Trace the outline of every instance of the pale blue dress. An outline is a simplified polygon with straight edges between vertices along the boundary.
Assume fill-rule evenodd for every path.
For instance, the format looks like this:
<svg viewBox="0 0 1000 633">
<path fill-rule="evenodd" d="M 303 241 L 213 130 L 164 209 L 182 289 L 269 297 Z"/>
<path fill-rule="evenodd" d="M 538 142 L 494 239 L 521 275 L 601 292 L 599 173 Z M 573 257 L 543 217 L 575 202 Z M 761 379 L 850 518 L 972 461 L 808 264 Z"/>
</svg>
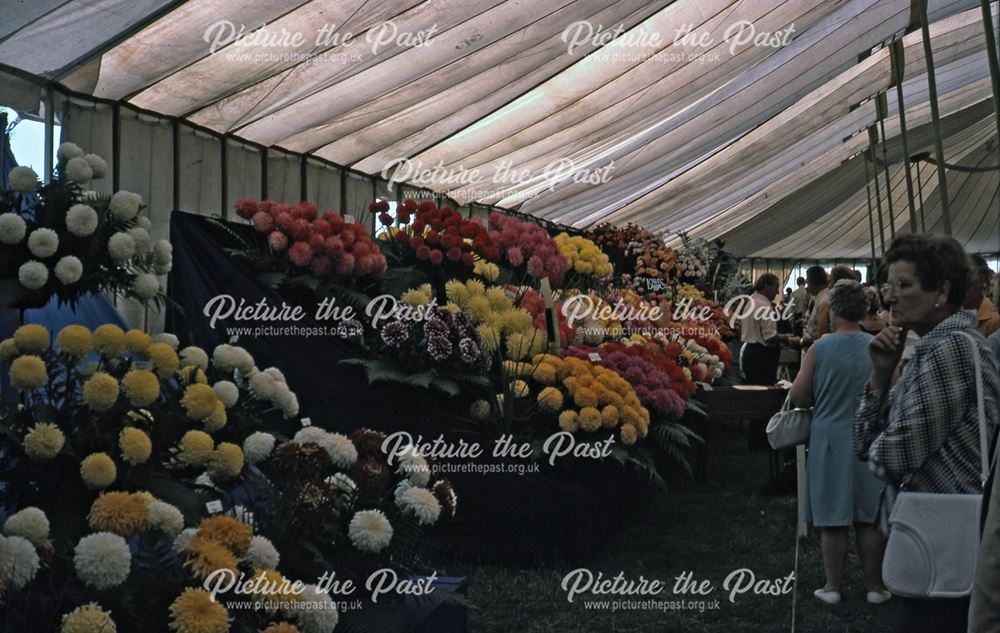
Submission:
<svg viewBox="0 0 1000 633">
<path fill-rule="evenodd" d="M 814 343 L 815 369 L 813 383 L 814 408 L 809 445 L 805 507 L 805 521 L 817 527 L 848 526 L 856 522 L 871 523 L 876 522 L 879 499 L 884 483 L 878 479 L 869 467 L 855 456 L 852 445 L 852 429 L 854 417 L 872 368 L 868 347 L 873 337 L 866 333 L 830 333 Z"/>
</svg>

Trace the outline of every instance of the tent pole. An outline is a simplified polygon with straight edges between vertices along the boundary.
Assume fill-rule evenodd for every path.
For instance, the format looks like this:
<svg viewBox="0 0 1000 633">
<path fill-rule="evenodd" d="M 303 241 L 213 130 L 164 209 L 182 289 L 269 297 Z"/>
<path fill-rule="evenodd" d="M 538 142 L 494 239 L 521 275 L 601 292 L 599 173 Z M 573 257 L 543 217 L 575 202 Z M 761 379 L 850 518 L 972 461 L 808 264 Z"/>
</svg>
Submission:
<svg viewBox="0 0 1000 633">
<path fill-rule="evenodd" d="M 229 220 L 228 191 L 228 138 L 224 133 L 220 138 L 221 145 L 220 149 L 221 185 L 220 189 L 221 197 L 221 215 L 224 220 Z"/>
<path fill-rule="evenodd" d="M 991 78 L 995 120 L 997 128 L 998 152 L 1000 154 L 1000 58 L 1000 50 L 997 46 L 997 42 L 992 17 L 991 0 L 981 0 L 981 4 L 987 47 L 987 54 Z"/>
<path fill-rule="evenodd" d="M 267 147 L 261 147 L 261 200 L 265 200 L 268 199 L 268 151 Z"/>
<path fill-rule="evenodd" d="M 172 154 L 173 152 L 172 194 L 173 210 L 180 210 L 180 159 L 179 136 L 180 138 L 179 128 L 180 124 L 178 119 L 173 119 L 172 124 Z"/>
<path fill-rule="evenodd" d="M 346 170 L 342 168 L 340 171 L 340 212 L 343 216 L 347 214 L 346 207 L 347 209 L 347 174 Z"/>
<path fill-rule="evenodd" d="M 51 182 L 53 170 L 54 138 L 54 99 L 51 85 L 43 88 L 45 113 L 44 120 L 44 168 L 45 172 L 43 181 L 47 184 Z"/>
<path fill-rule="evenodd" d="M 889 214 L 890 237 L 895 238 L 895 222 L 894 218 L 892 182 L 891 182 L 884 124 L 884 116 L 887 109 L 887 104 L 886 93 L 880 93 L 876 99 L 877 107 L 879 111 L 879 122 L 884 169 L 886 179 L 887 203 Z"/>
<path fill-rule="evenodd" d="M 866 180 L 871 178 L 868 169 L 868 160 L 872 160 L 874 175 L 876 209 L 878 213 L 878 223 L 881 249 L 881 253 L 885 253 L 885 231 L 881 201 L 881 195 L 877 169 L 874 164 L 874 144 L 873 140 L 875 133 L 873 127 L 869 127 L 869 134 L 870 146 L 865 155 L 866 159 Z"/>
<path fill-rule="evenodd" d="M 873 268 L 875 265 L 876 257 L 875 238 L 873 212 L 871 201 L 871 189 L 866 177 L 867 211 L 868 209 L 868 220 L 870 232 L 871 257 Z M 867 174 L 867 161 L 866 164 L 866 176 Z"/>
<path fill-rule="evenodd" d="M 306 154 L 302 154 L 300 161 L 300 201 L 305 203 L 308 199 L 308 159 Z"/>
<path fill-rule="evenodd" d="M 940 193 L 943 228 L 943 232 L 948 235 L 952 235 L 951 218 L 947 185 L 947 179 L 944 165 L 945 161 L 940 124 L 940 116 L 932 50 L 927 11 L 928 0 L 919 0 L 919 15 L 922 34 L 922 39 L 927 70 L 928 87 L 936 158 L 938 162 L 937 169 Z"/>
<path fill-rule="evenodd" d="M 115 103 L 112 107 L 112 192 L 119 191 L 121 183 L 121 167 L 122 163 L 121 158 L 121 112 L 119 103 Z"/>
<path fill-rule="evenodd" d="M 926 232 L 925 218 L 924 213 L 924 200 L 922 192 L 922 186 L 921 167 L 919 161 L 915 161 L 916 167 L 919 200 L 920 204 L 920 232 Z"/>
<path fill-rule="evenodd" d="M 893 80 L 896 86 L 898 114 L 904 158 L 905 177 L 910 215 L 910 233 L 917 233 L 917 223 L 912 174 L 910 170 L 909 151 L 906 122 L 904 97 L 903 92 L 904 69 L 903 58 L 903 44 L 901 39 L 895 41 L 890 48 L 890 58 L 893 71 Z"/>
</svg>

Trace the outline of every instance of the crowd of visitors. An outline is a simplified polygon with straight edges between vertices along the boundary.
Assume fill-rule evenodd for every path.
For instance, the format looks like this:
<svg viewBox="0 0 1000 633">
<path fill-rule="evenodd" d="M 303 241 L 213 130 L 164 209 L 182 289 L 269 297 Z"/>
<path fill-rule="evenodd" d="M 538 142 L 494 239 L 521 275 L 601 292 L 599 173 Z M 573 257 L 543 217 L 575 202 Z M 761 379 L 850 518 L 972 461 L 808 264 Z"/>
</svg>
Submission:
<svg viewBox="0 0 1000 633">
<path fill-rule="evenodd" d="M 862 286 L 860 274 L 845 265 L 835 266 L 830 272 L 813 265 L 783 297 L 790 304 L 795 336 L 777 334 L 777 329 L 749 317 L 744 322 L 744 372 L 753 384 L 775 384 L 778 344 L 802 349 L 802 362 L 788 395 L 793 406 L 813 408 L 806 472 L 805 519 L 819 529 L 826 583 L 813 594 L 832 606 L 845 599 L 844 578 L 852 526 L 862 567 L 865 598 L 870 604 L 896 603 L 894 633 L 980 633 L 1000 631 L 1000 485 L 995 485 L 997 424 L 1000 420 L 1000 328 L 995 277 L 983 257 L 967 255 L 957 241 L 940 234 L 898 236 L 886 253 L 874 280 Z M 882 567 L 890 515 L 899 492 L 924 492 L 944 494 L 983 494 L 981 542 L 972 594 L 947 597 L 893 596 L 883 584 Z M 765 274 L 757 281 L 755 301 L 772 301 L 778 294 L 775 275 Z M 981 446 L 989 450 L 990 478 L 983 482 Z M 986 421 L 987 437 L 984 445 L 980 430 L 980 408 Z"/>
</svg>

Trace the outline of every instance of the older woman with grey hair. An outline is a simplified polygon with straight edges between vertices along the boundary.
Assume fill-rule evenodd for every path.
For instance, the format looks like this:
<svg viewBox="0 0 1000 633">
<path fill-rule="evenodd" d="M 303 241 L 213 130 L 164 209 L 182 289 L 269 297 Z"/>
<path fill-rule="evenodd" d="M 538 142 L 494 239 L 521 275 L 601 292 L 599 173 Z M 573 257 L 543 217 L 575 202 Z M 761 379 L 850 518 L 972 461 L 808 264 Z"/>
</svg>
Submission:
<svg viewBox="0 0 1000 633">
<path fill-rule="evenodd" d="M 826 580 L 826 585 L 813 594 L 828 605 L 841 602 L 849 539 L 849 529 L 853 524 L 862 564 L 867 601 L 878 605 L 889 599 L 881 580 L 881 566 L 885 541 L 875 525 L 882 484 L 872 471 L 855 455 L 852 445 L 852 429 L 854 417 L 872 366 L 868 348 L 873 336 L 862 331 L 860 324 L 868 311 L 868 298 L 858 281 L 845 279 L 837 282 L 829 293 L 832 332 L 819 339 L 809 350 L 790 392 L 791 404 L 800 407 L 814 407 L 809 445 L 805 510 L 807 522 L 821 529 L 821 544 Z"/>
</svg>

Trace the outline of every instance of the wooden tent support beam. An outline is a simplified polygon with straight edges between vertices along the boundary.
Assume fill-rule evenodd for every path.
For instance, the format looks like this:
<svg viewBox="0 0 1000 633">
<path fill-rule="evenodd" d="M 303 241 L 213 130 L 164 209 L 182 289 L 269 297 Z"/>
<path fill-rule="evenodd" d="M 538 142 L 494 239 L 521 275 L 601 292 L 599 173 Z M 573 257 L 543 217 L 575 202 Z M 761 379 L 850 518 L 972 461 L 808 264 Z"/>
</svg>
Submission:
<svg viewBox="0 0 1000 633">
<path fill-rule="evenodd" d="M 866 180 L 866 192 L 867 200 L 868 220 L 870 233 L 871 258 L 873 270 L 876 265 L 876 251 L 874 225 L 873 212 L 871 200 L 871 190 L 870 185 Z M 866 163 L 866 173 L 867 171 L 867 161 Z"/>
<path fill-rule="evenodd" d="M 910 215 L 910 233 L 917 233 L 917 222 L 913 182 L 909 157 L 909 147 L 908 143 L 903 89 L 904 73 L 904 50 L 903 43 L 900 38 L 894 42 L 890 48 L 890 58 L 893 75 L 893 81 L 896 87 L 898 116 L 900 125 L 900 134 L 904 156 L 907 157 L 904 161 L 905 177 Z"/>
<path fill-rule="evenodd" d="M 54 101 L 53 92 L 51 87 L 43 87 L 44 113 L 44 183 L 51 183 L 54 164 L 53 165 L 54 145 Z"/>
<path fill-rule="evenodd" d="M 948 235 L 952 234 L 951 218 L 947 185 L 947 177 L 944 166 L 945 160 L 940 122 L 940 115 L 933 57 L 932 44 L 929 32 L 929 26 L 927 10 L 927 0 L 919 0 L 919 16 L 927 71 L 928 89 L 936 158 L 938 162 L 937 169 L 940 191 L 943 232 Z"/>
<path fill-rule="evenodd" d="M 922 184 L 921 169 L 918 160 L 912 160 L 916 165 L 919 201 L 920 205 L 920 228 L 921 232 L 926 232 L 924 209 L 924 198 L 922 192 Z"/>
</svg>

